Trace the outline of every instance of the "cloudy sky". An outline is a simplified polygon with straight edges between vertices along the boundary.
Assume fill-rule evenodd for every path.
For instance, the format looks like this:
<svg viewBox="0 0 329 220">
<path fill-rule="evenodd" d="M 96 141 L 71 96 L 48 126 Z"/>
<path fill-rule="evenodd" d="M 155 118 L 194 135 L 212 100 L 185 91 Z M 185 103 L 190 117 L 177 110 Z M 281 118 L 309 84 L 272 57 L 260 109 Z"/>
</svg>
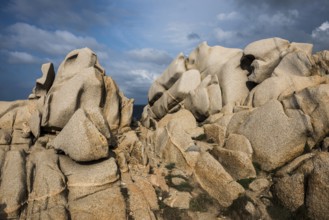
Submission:
<svg viewBox="0 0 329 220">
<path fill-rule="evenodd" d="M 67 53 L 75 48 L 88 47 L 97 53 L 101 64 L 106 70 L 107 75 L 112 76 L 126 96 L 134 98 L 136 104 L 142 104 L 147 102 L 146 94 L 151 83 L 166 67 L 178 53 L 182 52 L 187 56 L 201 41 L 208 41 L 209 45 L 219 45 L 230 47 L 244 48 L 248 43 L 259 39 L 276 36 L 299 42 L 309 42 L 314 44 L 314 51 L 329 49 L 329 0 L 323 0 L 182 0 L 81 0 L 3 0 L 0 7 L 0 100 L 7 100 L 26 99 L 35 84 L 35 80 L 41 76 L 40 64 L 52 61 L 56 69 Z"/>
</svg>

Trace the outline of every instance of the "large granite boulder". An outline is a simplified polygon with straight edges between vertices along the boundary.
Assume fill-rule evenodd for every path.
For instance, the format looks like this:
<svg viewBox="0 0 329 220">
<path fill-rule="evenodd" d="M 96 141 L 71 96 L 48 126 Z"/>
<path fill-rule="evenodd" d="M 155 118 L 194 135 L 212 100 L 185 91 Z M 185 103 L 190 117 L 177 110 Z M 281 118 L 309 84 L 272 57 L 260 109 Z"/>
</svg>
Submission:
<svg viewBox="0 0 329 220">
<path fill-rule="evenodd" d="M 301 109 L 307 116 L 308 114 L 311 119 L 313 130 L 310 135 L 314 141 L 310 145 L 311 148 L 318 142 L 324 138 L 328 134 L 329 130 L 329 109 L 328 105 L 329 85 L 327 84 L 322 84 L 317 86 L 309 87 L 293 95 L 289 99 L 285 100 L 284 105 L 288 108 Z"/>
<path fill-rule="evenodd" d="M 0 216 L 2 219 L 7 218 L 19 218 L 20 213 L 22 209 L 23 204 L 27 201 L 27 188 L 26 184 L 27 180 L 25 167 L 26 163 L 25 155 L 23 151 L 8 151 L 5 155 L 5 159 L 3 163 L 1 171 L 0 198 L 0 204 L 4 207 L 1 207 L 0 212 Z"/>
<path fill-rule="evenodd" d="M 254 152 L 253 159 L 255 162 L 259 163 L 262 169 L 269 171 L 279 167 L 303 153 L 307 138 L 305 134 L 309 131 L 312 131 L 312 126 L 310 122 L 310 118 L 302 112 L 298 110 L 285 110 L 280 102 L 273 100 L 261 107 L 255 109 L 240 127 L 237 133 L 245 136 L 250 142 Z"/>
<path fill-rule="evenodd" d="M 243 103 L 248 93 L 248 89 L 246 85 L 247 77 L 247 71 L 240 68 L 240 61 L 243 55 L 243 51 L 239 49 L 235 49 L 218 46 L 210 47 L 206 42 L 202 42 L 194 51 L 192 51 L 187 60 L 187 69 L 195 69 L 199 70 L 203 79 L 208 75 L 216 75 L 218 79 L 222 94 L 222 105 L 224 106 L 227 104 L 235 104 L 239 105 Z"/>
<path fill-rule="evenodd" d="M 100 132 L 92 121 L 87 117 L 85 112 L 81 109 L 78 109 L 70 119 L 63 129 L 53 141 L 54 142 L 49 145 L 55 148 L 63 151 L 73 159 L 77 161 L 91 161 L 96 160 L 107 157 L 109 153 L 109 145 L 106 137 Z"/>
<path fill-rule="evenodd" d="M 103 105 L 104 89 L 104 84 L 103 80 L 104 70 L 99 64 L 95 53 L 87 48 L 76 50 L 69 53 L 61 64 L 57 73 L 55 80 L 46 97 L 42 115 L 42 126 L 57 130 L 62 129 L 73 115 L 76 110 L 80 108 L 84 109 L 96 107 L 100 107 Z"/>
<path fill-rule="evenodd" d="M 172 109 L 179 104 L 179 102 L 183 101 L 190 91 L 191 91 L 197 88 L 201 81 L 201 77 L 199 71 L 195 70 L 191 70 L 184 72 L 178 80 L 173 84 L 171 88 L 164 93 L 153 105 L 152 108 L 151 106 L 152 111 L 158 119 L 160 119 L 164 116 Z"/>
<path fill-rule="evenodd" d="M 275 68 L 271 74 L 271 76 L 266 78 L 263 82 L 254 88 L 251 92 L 248 98 L 248 104 L 255 107 L 260 106 L 273 99 L 282 100 L 296 92 L 303 90 L 303 89 L 324 83 L 327 80 L 319 75 L 313 75 L 315 63 L 311 55 L 312 54 L 308 54 L 302 50 L 296 48 L 280 59 L 280 62 Z"/>
<path fill-rule="evenodd" d="M 203 121 L 211 115 L 218 113 L 222 107 L 222 103 L 221 90 L 219 84 L 218 79 L 216 75 L 209 75 L 204 78 L 198 87 L 194 90 L 190 91 L 187 97 L 185 98 L 184 103 L 185 108 L 191 111 L 196 119 L 199 121 Z"/>
<path fill-rule="evenodd" d="M 151 105 L 158 99 L 162 96 L 165 91 L 172 87 L 172 86 L 181 76 L 184 72 L 186 72 L 185 62 L 185 58 L 183 54 L 181 52 L 171 63 L 167 68 L 154 82 L 151 86 L 148 93 L 148 100 Z"/>
<path fill-rule="evenodd" d="M 25 212 L 26 218 L 37 219 L 50 219 L 54 218 L 59 219 L 67 219 L 68 214 L 66 208 L 67 204 L 66 193 L 66 183 L 65 178 L 58 165 L 59 161 L 58 156 L 54 150 L 34 149 L 29 156 L 26 167 L 27 169 L 27 174 L 28 204 Z"/>
<path fill-rule="evenodd" d="M 301 218 L 318 219 L 326 219 L 328 215 L 328 193 L 324 193 L 328 190 L 329 184 L 328 182 L 329 152 L 317 152 L 315 153 L 310 153 L 299 157 L 281 169 L 276 173 L 275 182 L 272 191 L 283 206 L 294 213 L 301 213 Z"/>
</svg>

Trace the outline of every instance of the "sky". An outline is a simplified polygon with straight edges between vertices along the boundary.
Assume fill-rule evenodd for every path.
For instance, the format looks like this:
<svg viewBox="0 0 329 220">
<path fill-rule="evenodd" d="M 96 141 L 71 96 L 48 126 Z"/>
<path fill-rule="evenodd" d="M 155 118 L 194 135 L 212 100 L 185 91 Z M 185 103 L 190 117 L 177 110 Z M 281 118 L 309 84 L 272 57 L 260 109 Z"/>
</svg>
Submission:
<svg viewBox="0 0 329 220">
<path fill-rule="evenodd" d="M 308 42 L 314 45 L 314 52 L 329 49 L 329 0 L 182 0 L 69 0 L 2 0 L 0 8 L 0 100 L 7 101 L 27 98 L 35 84 L 35 80 L 41 76 L 41 64 L 48 62 L 54 63 L 56 72 L 60 63 L 71 50 L 79 48 L 88 47 L 96 52 L 100 63 L 106 70 L 106 74 L 113 78 L 127 97 L 135 99 L 135 104 L 145 104 L 147 100 L 147 92 L 154 79 L 161 74 L 175 57 L 182 51 L 186 56 L 203 41 L 207 41 L 210 46 L 218 45 L 242 49 L 251 42 L 264 38 L 279 37 L 296 42 Z"/>
</svg>

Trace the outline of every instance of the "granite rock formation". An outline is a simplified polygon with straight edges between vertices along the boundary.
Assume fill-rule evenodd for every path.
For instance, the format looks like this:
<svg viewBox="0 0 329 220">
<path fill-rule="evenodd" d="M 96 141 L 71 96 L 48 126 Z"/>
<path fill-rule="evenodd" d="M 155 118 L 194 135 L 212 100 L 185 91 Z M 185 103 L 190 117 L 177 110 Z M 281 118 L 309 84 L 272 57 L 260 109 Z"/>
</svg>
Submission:
<svg viewBox="0 0 329 220">
<path fill-rule="evenodd" d="M 10 102 L 0 102 L 0 219 L 209 219 L 326 219 L 329 214 L 329 77 L 329 51 L 322 51 L 312 55 L 312 44 L 296 43 L 278 38 L 270 38 L 251 43 L 242 50 L 201 44 L 187 57 L 180 53 L 151 86 L 148 93 L 148 101 L 140 121 L 132 123 L 133 99 L 126 98 L 111 77 L 107 76 L 95 53 L 87 48 L 75 50 L 69 53 L 61 64 L 56 74 L 51 62 L 41 66 L 42 77 L 38 79 L 28 99 Z"/>
<path fill-rule="evenodd" d="M 329 168 L 325 161 L 329 158 L 327 137 L 329 127 L 327 123 L 329 113 L 328 96 L 329 89 L 328 82 L 329 60 L 328 51 L 322 51 L 312 55 L 312 44 L 290 42 L 279 38 L 271 38 L 254 42 L 246 46 L 243 50 L 226 48 L 219 46 L 210 47 L 205 42 L 199 45 L 185 60 L 185 70 L 183 64 L 183 54 L 179 55 L 153 84 L 148 95 L 149 103 L 145 106 L 141 121 L 150 157 L 155 164 L 163 162 L 175 164 L 179 169 L 184 170 L 210 195 L 215 198 L 221 207 L 228 207 L 231 219 L 272 219 L 297 218 L 326 219 L 328 205 L 326 193 L 321 196 L 315 197 L 321 187 L 328 187 L 325 169 Z M 277 217 L 271 210 L 279 211 L 282 215 Z M 179 85 L 185 80 L 184 88 Z"/>
</svg>

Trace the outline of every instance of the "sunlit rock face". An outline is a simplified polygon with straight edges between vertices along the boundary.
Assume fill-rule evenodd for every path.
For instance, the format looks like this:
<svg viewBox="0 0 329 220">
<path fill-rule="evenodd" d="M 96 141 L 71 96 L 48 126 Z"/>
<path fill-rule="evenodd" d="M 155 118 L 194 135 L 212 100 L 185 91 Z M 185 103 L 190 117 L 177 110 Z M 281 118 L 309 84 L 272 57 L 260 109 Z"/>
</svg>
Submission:
<svg viewBox="0 0 329 220">
<path fill-rule="evenodd" d="M 123 135 L 123 131 L 131 130 L 130 126 L 132 118 L 133 99 L 126 98 L 111 77 L 106 76 L 104 68 L 99 64 L 96 54 L 87 47 L 70 52 L 61 64 L 56 75 L 52 63 L 43 64 L 41 68 L 42 77 L 36 80 L 36 84 L 28 100 L 0 103 L 0 164 L 1 168 L 0 201 L 0 213 L 1 219 L 11 218 L 34 219 L 126 219 L 126 204 L 120 189 L 120 182 L 116 160 L 113 151 L 117 146 L 116 138 Z"/>
<path fill-rule="evenodd" d="M 73 50 L 65 57 L 56 73 L 51 62 L 41 65 L 41 75 L 27 100 L 0 103 L 0 219 L 215 219 L 219 218 L 245 219 L 324 219 L 328 216 L 329 164 L 329 51 L 322 51 L 312 55 L 312 44 L 297 43 L 278 38 L 271 38 L 253 42 L 241 49 L 210 46 L 205 42 L 201 44 L 187 56 L 180 53 L 149 88 L 148 100 L 139 123 L 132 118 L 134 100 L 126 97 L 112 78 L 108 76 L 94 52 L 88 48 Z"/>
<path fill-rule="evenodd" d="M 310 166 L 308 170 L 299 167 L 314 160 L 322 166 L 327 167 L 325 160 L 316 158 L 329 158 L 327 137 L 329 126 L 327 122 L 328 96 L 329 89 L 328 84 L 328 51 L 322 51 L 312 55 L 312 44 L 290 42 L 279 38 L 269 38 L 250 43 L 244 49 L 226 48 L 219 46 L 208 46 L 206 42 L 202 43 L 185 58 L 185 72 L 182 66 L 183 54 L 179 55 L 152 85 L 149 94 L 153 94 L 143 112 L 141 123 L 145 128 L 147 138 L 145 142 L 150 146 L 152 157 L 167 163 L 174 163 L 181 169 L 188 170 L 205 191 L 214 197 L 221 206 L 229 207 L 231 217 L 243 219 L 247 218 L 308 217 L 312 219 L 323 218 L 322 206 L 316 207 L 320 198 L 315 199 L 309 195 L 307 186 L 305 182 L 313 183 L 318 181 L 307 175 L 316 168 Z M 199 74 L 201 81 L 191 80 L 185 85 L 188 92 L 176 99 L 173 91 L 189 72 L 196 79 L 192 70 L 196 70 Z M 285 175 L 296 175 L 296 183 L 303 182 L 299 192 L 294 192 L 287 183 L 294 182 Z M 289 209 L 280 216 L 276 216 L 265 210 L 279 205 Z M 180 115 L 192 115 L 198 124 L 194 129 L 190 127 Z M 243 191 L 232 185 L 226 185 L 226 181 L 236 181 L 244 186 Z M 259 195 L 270 192 L 271 201 L 263 202 Z M 168 86 L 158 87 L 163 78 L 171 82 Z M 225 194 L 216 183 L 225 187 Z M 273 178 L 278 169 L 281 174 Z M 318 155 L 319 149 L 327 152 Z M 254 182 L 253 187 L 249 189 L 248 184 Z M 164 126 L 163 120 L 168 121 L 170 117 L 170 121 Z M 200 163 L 204 169 L 200 173 Z M 320 187 L 329 187 L 327 183 Z M 219 191 L 221 196 L 215 197 Z M 215 177 L 219 172 L 221 177 Z M 223 179 L 224 176 L 232 179 Z M 216 188 L 215 192 L 211 186 Z"/>
</svg>

